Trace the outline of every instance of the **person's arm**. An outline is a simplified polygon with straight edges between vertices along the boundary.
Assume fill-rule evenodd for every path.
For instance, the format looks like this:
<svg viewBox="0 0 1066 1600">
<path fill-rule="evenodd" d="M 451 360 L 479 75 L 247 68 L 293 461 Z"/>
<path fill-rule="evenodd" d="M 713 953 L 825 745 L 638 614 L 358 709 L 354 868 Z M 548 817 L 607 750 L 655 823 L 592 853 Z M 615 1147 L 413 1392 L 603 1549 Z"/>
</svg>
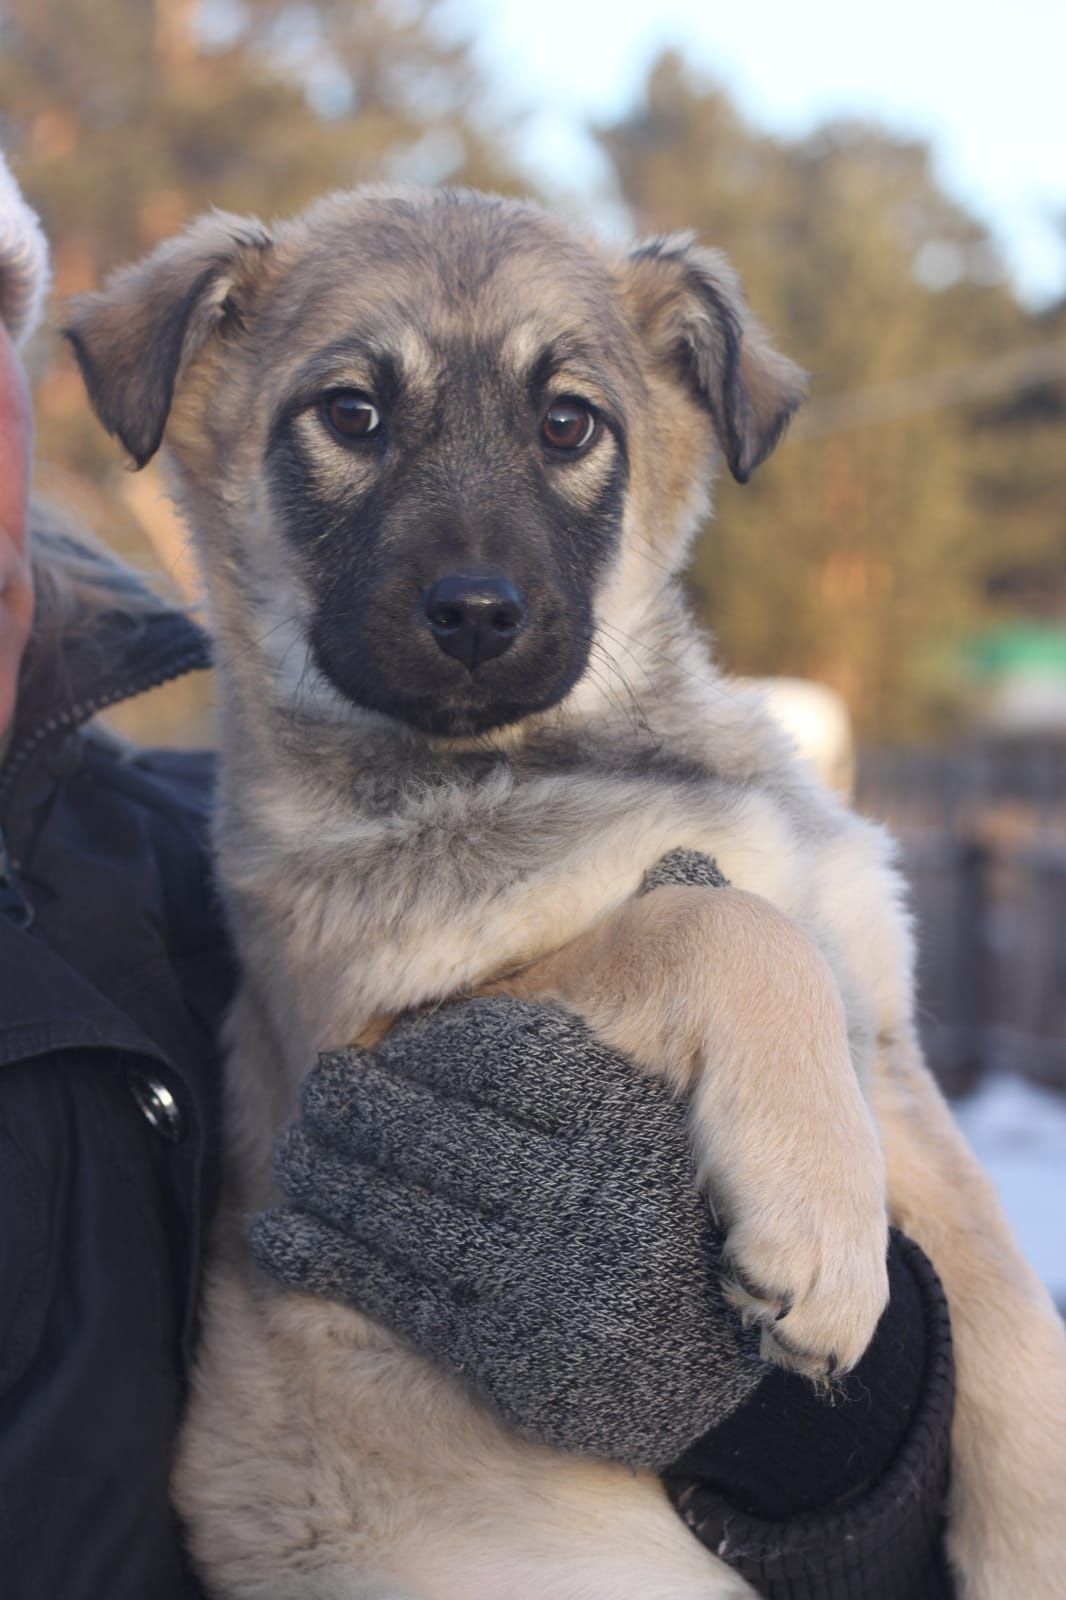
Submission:
<svg viewBox="0 0 1066 1600">
<path fill-rule="evenodd" d="M 950 1338 L 935 1276 L 912 1245 L 892 1245 L 893 1301 L 867 1357 L 844 1384 L 821 1394 L 802 1378 L 766 1367 L 720 1291 L 721 1236 L 695 1186 L 683 1111 L 667 1090 L 597 1044 L 573 1017 L 549 1008 L 498 999 L 471 1001 L 399 1026 L 374 1054 L 352 1050 L 324 1058 L 307 1081 L 302 1114 L 279 1153 L 279 1178 L 291 1205 L 255 1219 L 251 1245 L 262 1267 L 291 1286 L 357 1305 L 463 1377 L 514 1427 L 560 1448 L 602 1454 L 659 1472 L 693 1532 L 774 1596 L 938 1600 L 945 1595 L 939 1540 L 950 1415 Z M 839 1571 L 838 1518 L 847 1513 L 847 1567 Z M 898 1574 L 885 1563 L 908 1550 Z"/>
<path fill-rule="evenodd" d="M 699 1539 L 735 1566 L 759 1590 L 782 1600 L 824 1595 L 847 1600 L 948 1600 L 954 1589 L 945 1563 L 943 1532 L 954 1387 L 950 1322 L 944 1293 L 929 1261 L 912 1241 L 894 1232 L 889 1249 L 890 1300 L 871 1345 L 857 1367 L 826 1392 L 779 1368 L 769 1372 L 759 1386 L 726 1420 L 694 1443 L 663 1476 L 672 1501 Z"/>
</svg>

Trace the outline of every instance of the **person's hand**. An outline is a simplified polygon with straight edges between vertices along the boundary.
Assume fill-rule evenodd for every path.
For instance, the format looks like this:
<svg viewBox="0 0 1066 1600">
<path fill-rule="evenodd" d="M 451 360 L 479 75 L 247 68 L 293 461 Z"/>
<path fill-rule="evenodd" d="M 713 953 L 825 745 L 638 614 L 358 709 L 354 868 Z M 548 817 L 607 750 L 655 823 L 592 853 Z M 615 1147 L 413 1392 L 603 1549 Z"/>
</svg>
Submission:
<svg viewBox="0 0 1066 1600">
<path fill-rule="evenodd" d="M 306 1082 L 301 1116 L 280 1147 L 276 1175 L 291 1204 L 253 1220 L 252 1250 L 261 1267 L 287 1285 L 355 1305 L 467 1380 L 513 1425 L 544 1442 L 660 1470 L 736 1408 L 768 1371 L 719 1289 L 721 1239 L 695 1186 L 683 1108 L 665 1088 L 598 1044 L 578 1020 L 559 1010 L 506 999 L 473 1000 L 399 1025 L 375 1053 L 353 1049 L 323 1057 Z"/>
</svg>

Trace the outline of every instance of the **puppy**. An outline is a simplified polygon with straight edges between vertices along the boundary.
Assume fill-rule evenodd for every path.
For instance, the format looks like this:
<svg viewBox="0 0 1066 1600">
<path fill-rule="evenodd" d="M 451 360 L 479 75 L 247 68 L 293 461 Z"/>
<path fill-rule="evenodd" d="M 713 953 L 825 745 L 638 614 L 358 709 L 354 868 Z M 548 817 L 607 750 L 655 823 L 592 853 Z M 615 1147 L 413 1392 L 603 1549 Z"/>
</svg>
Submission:
<svg viewBox="0 0 1066 1600">
<path fill-rule="evenodd" d="M 1049 1299 L 1025 1263 L 921 1060 L 914 1037 L 911 940 L 887 840 L 807 779 L 758 703 L 719 676 L 686 613 L 677 582 L 719 458 L 743 482 L 772 449 L 801 395 L 801 374 L 767 345 L 723 259 L 683 238 L 657 240 L 615 260 L 535 208 L 471 193 L 368 190 L 333 197 L 279 228 L 214 214 L 75 305 L 69 332 L 99 416 L 142 466 L 165 441 L 176 490 L 196 538 L 218 642 L 223 728 L 217 857 L 245 977 L 229 1025 L 229 1194 L 206 1302 L 202 1357 L 174 1484 L 210 1592 L 250 1600 L 682 1600 L 750 1594 L 747 1585 L 689 1535 L 652 1477 L 529 1444 L 477 1407 L 464 1389 L 358 1313 L 281 1292 L 254 1274 L 242 1244 L 242 1218 L 271 1201 L 271 1154 L 316 1051 L 377 1035 L 399 1011 L 487 988 L 562 1002 L 620 1051 L 690 1094 L 700 1177 L 726 1224 L 736 1303 L 764 1327 L 764 1353 L 815 1376 L 857 1361 L 885 1304 L 886 1215 L 931 1254 L 952 1305 L 958 1377 L 949 1546 L 965 1600 L 1040 1600 L 1060 1592 L 1066 1559 L 1066 1341 Z M 678 846 L 713 854 L 734 887 L 716 892 L 673 886 L 635 897 L 647 868 Z"/>
</svg>

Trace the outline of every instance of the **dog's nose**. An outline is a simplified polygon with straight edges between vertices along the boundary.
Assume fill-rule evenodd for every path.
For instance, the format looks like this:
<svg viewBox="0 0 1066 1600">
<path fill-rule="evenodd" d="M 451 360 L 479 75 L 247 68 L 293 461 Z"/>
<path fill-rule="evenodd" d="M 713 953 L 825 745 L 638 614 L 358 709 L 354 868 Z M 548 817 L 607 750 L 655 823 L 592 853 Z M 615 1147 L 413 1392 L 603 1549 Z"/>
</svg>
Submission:
<svg viewBox="0 0 1066 1600">
<path fill-rule="evenodd" d="M 438 646 L 444 653 L 459 660 L 472 672 L 482 662 L 498 657 L 509 649 L 527 619 L 528 607 L 523 594 L 510 580 L 501 577 L 453 575 L 439 579 L 424 591 L 421 598 L 423 612 Z"/>
</svg>

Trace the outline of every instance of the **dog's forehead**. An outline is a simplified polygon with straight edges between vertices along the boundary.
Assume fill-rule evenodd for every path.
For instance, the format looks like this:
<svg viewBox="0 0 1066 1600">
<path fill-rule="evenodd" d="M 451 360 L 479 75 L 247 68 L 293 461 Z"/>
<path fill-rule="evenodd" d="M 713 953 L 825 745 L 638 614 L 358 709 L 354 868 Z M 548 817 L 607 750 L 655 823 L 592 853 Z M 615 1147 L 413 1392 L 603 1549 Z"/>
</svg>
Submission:
<svg viewBox="0 0 1066 1600">
<path fill-rule="evenodd" d="M 520 372 L 533 368 L 548 349 L 595 352 L 597 361 L 623 367 L 632 364 L 632 335 L 609 263 L 558 219 L 519 203 L 443 191 L 426 197 L 399 195 L 341 197 L 316 208 L 281 241 L 282 274 L 267 314 L 265 332 L 270 342 L 304 351 L 363 336 L 396 353 L 408 369 L 428 371 L 437 356 L 460 341 L 492 351 L 496 363 Z"/>
</svg>

